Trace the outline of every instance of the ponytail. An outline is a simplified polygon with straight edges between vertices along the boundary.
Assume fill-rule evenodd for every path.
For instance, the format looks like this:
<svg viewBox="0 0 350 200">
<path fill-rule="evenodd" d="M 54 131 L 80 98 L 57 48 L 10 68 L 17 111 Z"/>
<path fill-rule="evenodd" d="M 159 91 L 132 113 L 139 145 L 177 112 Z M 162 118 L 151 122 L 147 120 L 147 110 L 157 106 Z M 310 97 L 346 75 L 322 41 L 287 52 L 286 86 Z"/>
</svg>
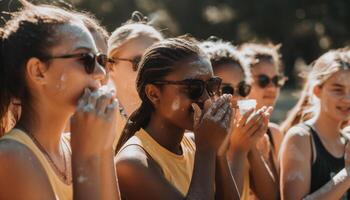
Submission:
<svg viewBox="0 0 350 200">
<path fill-rule="evenodd" d="M 132 113 L 127 122 L 123 130 L 120 138 L 117 145 L 115 152 L 117 154 L 122 147 L 126 142 L 129 139 L 133 136 L 134 136 L 136 132 L 145 127 L 149 123 L 151 116 L 153 108 L 151 104 L 146 101 L 147 102 L 142 102 L 142 103 L 138 109 Z"/>
<path fill-rule="evenodd" d="M 0 136 L 2 136 L 7 130 L 9 126 L 10 121 L 8 113 L 8 108 L 10 103 L 10 99 L 8 94 L 8 90 L 5 72 L 4 59 L 4 46 L 5 44 L 3 36 L 4 36 L 4 31 L 1 27 L 0 30 Z"/>
</svg>

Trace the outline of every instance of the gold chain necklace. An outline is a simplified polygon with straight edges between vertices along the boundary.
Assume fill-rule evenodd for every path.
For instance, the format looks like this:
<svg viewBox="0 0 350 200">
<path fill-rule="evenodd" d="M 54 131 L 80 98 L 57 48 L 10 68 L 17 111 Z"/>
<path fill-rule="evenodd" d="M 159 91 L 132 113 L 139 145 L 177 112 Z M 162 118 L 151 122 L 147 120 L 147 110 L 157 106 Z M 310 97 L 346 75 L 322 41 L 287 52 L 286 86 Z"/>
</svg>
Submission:
<svg viewBox="0 0 350 200">
<path fill-rule="evenodd" d="M 65 150 L 64 151 L 65 148 L 61 145 L 60 145 L 63 152 L 64 168 L 64 170 L 63 171 L 59 169 L 45 149 L 40 143 L 24 126 L 20 125 L 16 125 L 16 128 L 18 128 L 25 132 L 31 139 L 34 143 L 44 155 L 51 166 L 56 173 L 63 182 L 67 184 L 71 184 L 72 182 L 71 168 L 70 161 L 67 161 L 67 158 L 66 151 L 69 149 Z M 62 138 L 62 135 L 60 140 L 61 142 L 60 144 L 64 143 L 66 147 L 67 148 L 68 148 L 67 145 Z"/>
</svg>

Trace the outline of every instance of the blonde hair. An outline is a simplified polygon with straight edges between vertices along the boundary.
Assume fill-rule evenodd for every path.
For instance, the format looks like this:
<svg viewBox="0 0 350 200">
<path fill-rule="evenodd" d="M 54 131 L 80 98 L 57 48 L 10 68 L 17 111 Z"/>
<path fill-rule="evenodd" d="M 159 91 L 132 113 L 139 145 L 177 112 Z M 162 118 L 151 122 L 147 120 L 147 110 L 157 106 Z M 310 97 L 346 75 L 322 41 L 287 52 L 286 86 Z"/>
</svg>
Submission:
<svg viewBox="0 0 350 200">
<path fill-rule="evenodd" d="M 313 67 L 311 71 L 309 76 L 310 80 L 310 92 L 309 90 L 310 96 L 310 104 L 312 105 L 311 109 L 315 114 L 315 111 L 319 112 L 319 102 L 320 100 L 313 95 L 313 89 L 318 86 L 322 86 L 329 78 L 337 72 L 341 70 L 350 70 L 350 48 L 340 48 L 342 49 L 331 50 L 321 56 L 315 61 L 314 61 L 312 65 Z"/>
<path fill-rule="evenodd" d="M 116 51 L 124 44 L 130 40 L 133 39 L 144 36 L 147 37 L 154 38 L 154 39 L 159 41 L 163 39 L 163 38 L 162 34 L 149 24 L 148 25 L 148 20 L 146 16 L 145 18 L 141 12 L 135 11 L 132 15 L 130 20 L 129 20 L 121 26 L 116 29 L 111 35 L 108 41 L 108 55 L 112 54 Z"/>
</svg>

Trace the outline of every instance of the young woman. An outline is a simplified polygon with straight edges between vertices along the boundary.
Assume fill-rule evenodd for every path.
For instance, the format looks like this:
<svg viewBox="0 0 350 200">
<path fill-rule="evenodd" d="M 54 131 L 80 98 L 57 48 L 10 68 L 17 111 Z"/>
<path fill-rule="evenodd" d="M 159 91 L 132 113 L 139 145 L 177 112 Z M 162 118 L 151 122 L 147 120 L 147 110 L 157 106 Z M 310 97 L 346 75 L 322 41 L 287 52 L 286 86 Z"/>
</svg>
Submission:
<svg viewBox="0 0 350 200">
<path fill-rule="evenodd" d="M 182 38 L 164 40 L 148 48 L 141 59 L 136 84 L 139 95 L 142 102 L 139 108 L 131 115 L 119 141 L 117 148 L 119 152 L 116 158 L 116 166 L 122 197 L 128 199 L 239 199 L 234 182 L 229 170 L 226 157 L 227 145 L 223 142 L 229 131 L 232 112 L 230 95 L 224 95 L 215 100 L 220 88 L 221 79 L 214 76 L 209 60 L 196 44 Z M 192 130 L 194 134 L 185 134 L 185 130 Z"/>
<path fill-rule="evenodd" d="M 138 68 L 138 64 L 142 55 L 146 49 L 153 44 L 163 39 L 161 33 L 155 29 L 155 28 L 148 24 L 147 19 L 139 12 L 135 11 L 132 15 L 131 19 L 114 31 L 108 41 L 108 57 L 113 59 L 114 63 L 110 67 L 110 77 L 116 88 L 117 92 L 117 97 L 119 101 L 120 111 L 117 122 L 117 135 L 114 146 L 116 146 L 121 133 L 129 115 L 137 109 L 141 102 L 137 93 L 135 85 L 136 76 Z"/>
<path fill-rule="evenodd" d="M 275 46 L 271 44 L 266 45 L 254 43 L 244 43 L 239 48 L 240 50 L 246 58 L 253 77 L 252 88 L 248 98 L 256 99 L 257 103 L 257 108 L 264 106 L 274 106 L 279 95 L 280 89 L 285 83 L 286 79 L 281 71 L 282 66 L 279 52 L 278 51 L 280 46 Z M 278 166 L 277 157 L 283 136 L 276 124 L 270 123 L 267 133 L 264 136 L 259 142 L 257 146 L 259 150 L 263 155 L 273 172 L 274 176 L 277 177 L 278 171 Z"/>
<path fill-rule="evenodd" d="M 97 49 L 90 33 L 81 20 L 71 13 L 55 7 L 47 6 L 35 6 L 25 1 L 20 1 L 25 5 L 22 10 L 14 14 L 11 20 L 7 21 L 4 27 L 0 29 L 0 72 L 2 82 L 0 93 L 0 118 L 8 111 L 12 99 L 18 99 L 21 104 L 22 113 L 14 128 L 7 133 L 0 141 L 0 199 L 119 199 L 118 188 L 113 162 L 113 152 L 112 143 L 115 134 L 114 123 L 116 116 L 116 103 L 108 94 L 99 95 L 100 82 L 105 78 L 105 56 L 98 54 Z M 65 125 L 73 114 L 70 143 L 62 135 Z"/>
<path fill-rule="evenodd" d="M 278 186 L 277 181 L 270 174 L 270 170 L 261 157 L 256 148 L 256 143 L 266 131 L 264 128 L 256 129 L 256 131 L 249 131 L 251 127 L 244 129 L 240 129 L 236 126 L 231 137 L 231 146 L 228 155 L 229 161 L 230 159 L 231 170 L 241 194 L 241 199 L 251 199 L 250 187 L 260 199 L 273 199 L 278 197 Z M 214 74 L 222 79 L 221 94 L 230 94 L 233 96 L 231 104 L 236 105 L 237 100 L 241 100 L 245 98 L 249 95 L 251 87 L 251 75 L 248 67 L 246 61 L 238 50 L 231 43 L 220 40 L 207 40 L 209 41 L 202 42 L 201 45 L 209 56 L 213 68 Z M 250 124 L 253 126 L 262 123 L 261 119 Z M 254 170 L 249 170 L 249 167 L 254 168 Z"/>
<path fill-rule="evenodd" d="M 342 123 L 350 118 L 350 57 L 348 48 L 329 51 L 316 60 L 310 75 L 312 94 L 311 102 L 314 107 L 313 109 L 315 117 L 301 124 L 292 127 L 287 133 L 283 141 L 281 148 L 281 158 L 280 162 L 281 170 L 281 177 L 280 182 L 282 199 L 349 199 L 350 178 L 349 173 L 350 159 L 350 146 L 349 139 L 341 131 Z"/>
<path fill-rule="evenodd" d="M 102 27 L 97 19 L 92 15 L 88 13 L 83 13 L 75 11 L 71 11 L 72 13 L 82 20 L 84 24 L 90 32 L 93 38 L 97 48 L 99 52 L 106 55 L 107 53 L 107 43 L 109 36 L 109 34 L 104 27 Z M 105 80 L 101 81 L 103 85 L 106 85 L 115 93 L 113 85 L 111 87 L 108 81 L 109 79 L 109 72 L 108 65 L 105 70 L 106 70 L 106 75 Z M 70 131 L 70 120 L 66 126 L 65 131 L 65 132 L 69 133 Z"/>
<path fill-rule="evenodd" d="M 140 12 L 135 11 L 132 15 L 131 19 L 121 26 L 116 29 L 112 34 L 108 42 L 108 56 L 116 62 L 112 66 L 111 73 L 111 77 L 118 91 L 117 97 L 123 107 L 126 116 L 128 116 L 137 109 L 140 104 L 140 101 L 135 87 L 136 73 L 138 69 L 138 64 L 144 51 L 153 44 L 163 39 L 162 35 L 153 27 L 147 23 L 147 18 L 143 16 Z"/>
</svg>

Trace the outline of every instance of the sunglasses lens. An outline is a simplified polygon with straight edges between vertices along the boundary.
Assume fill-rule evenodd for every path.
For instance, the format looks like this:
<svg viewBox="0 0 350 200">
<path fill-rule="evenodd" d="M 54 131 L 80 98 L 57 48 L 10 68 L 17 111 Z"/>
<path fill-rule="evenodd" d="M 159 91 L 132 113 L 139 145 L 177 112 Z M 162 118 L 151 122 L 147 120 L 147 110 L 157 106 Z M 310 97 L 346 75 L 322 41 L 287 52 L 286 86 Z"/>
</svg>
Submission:
<svg viewBox="0 0 350 200">
<path fill-rule="evenodd" d="M 259 75 L 258 78 L 257 82 L 260 87 L 263 88 L 267 87 L 269 85 L 270 81 L 269 77 L 265 75 Z"/>
<path fill-rule="evenodd" d="M 90 54 L 85 54 L 85 55 L 81 57 L 82 62 L 83 61 L 86 72 L 89 74 L 93 73 L 95 68 L 95 57 L 94 55 L 89 53 Z"/>
<path fill-rule="evenodd" d="M 104 68 L 106 68 L 107 62 L 107 56 L 103 54 L 98 54 L 96 58 L 98 64 L 100 65 Z"/>
<path fill-rule="evenodd" d="M 206 88 L 209 95 L 212 96 L 217 95 L 219 93 L 222 80 L 223 79 L 221 79 L 217 77 L 213 78 L 212 78 L 207 81 L 207 86 Z"/>
<path fill-rule="evenodd" d="M 242 82 L 244 83 L 239 84 L 239 95 L 243 97 L 245 97 L 249 95 L 251 88 L 251 86 L 246 84 L 247 83 Z"/>
<path fill-rule="evenodd" d="M 285 79 L 283 76 L 276 76 L 273 78 L 272 79 L 273 84 L 277 87 L 282 87 L 284 85 Z"/>
<path fill-rule="evenodd" d="M 224 94 L 229 94 L 233 95 L 234 93 L 234 88 L 232 86 L 226 85 L 221 88 L 221 93 Z"/>
<path fill-rule="evenodd" d="M 204 85 L 202 81 L 196 80 L 191 81 L 188 85 L 188 92 L 189 96 L 192 100 L 196 100 L 200 98 L 202 95 L 204 91 Z"/>
</svg>

